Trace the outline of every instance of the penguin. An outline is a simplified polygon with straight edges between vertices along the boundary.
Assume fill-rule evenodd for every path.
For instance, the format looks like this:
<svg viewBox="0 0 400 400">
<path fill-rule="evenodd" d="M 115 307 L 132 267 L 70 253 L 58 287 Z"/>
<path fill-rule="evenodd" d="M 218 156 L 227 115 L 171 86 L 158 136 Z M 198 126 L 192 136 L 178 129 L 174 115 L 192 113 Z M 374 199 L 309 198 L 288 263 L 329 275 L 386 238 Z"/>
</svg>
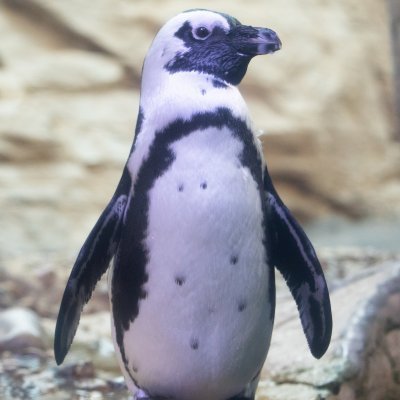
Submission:
<svg viewBox="0 0 400 400">
<path fill-rule="evenodd" d="M 157 34 L 145 58 L 142 73 L 140 103 L 134 141 L 116 191 L 84 243 L 73 267 L 63 295 L 56 325 L 54 347 L 56 363 L 62 363 L 72 343 L 84 304 L 88 302 L 97 282 L 113 261 L 108 277 L 112 335 L 118 360 L 127 385 L 135 399 L 210 400 L 254 400 L 259 378 L 270 344 L 275 312 L 275 268 L 283 275 L 297 305 L 302 325 L 311 353 L 318 359 L 326 352 L 331 338 L 332 320 L 328 289 L 320 263 L 308 237 L 280 198 L 271 181 L 260 144 L 252 128 L 248 108 L 237 87 L 242 80 L 252 57 L 277 52 L 281 47 L 281 41 L 272 29 L 247 26 L 225 13 L 197 9 L 184 12 L 170 19 Z"/>
</svg>

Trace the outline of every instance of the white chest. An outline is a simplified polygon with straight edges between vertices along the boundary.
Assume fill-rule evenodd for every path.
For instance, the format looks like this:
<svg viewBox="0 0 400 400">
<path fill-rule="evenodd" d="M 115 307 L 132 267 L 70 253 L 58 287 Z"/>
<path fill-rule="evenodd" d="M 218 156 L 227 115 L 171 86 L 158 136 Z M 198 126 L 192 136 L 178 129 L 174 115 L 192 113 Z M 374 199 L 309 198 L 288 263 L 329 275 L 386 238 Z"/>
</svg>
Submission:
<svg viewBox="0 0 400 400">
<path fill-rule="evenodd" d="M 197 389 L 199 398 L 212 400 L 237 393 L 251 380 L 263 364 L 268 349 L 272 327 L 271 310 L 268 302 L 269 274 L 263 242 L 263 219 L 261 201 L 257 186 L 248 169 L 241 165 L 242 143 L 227 129 L 210 128 L 197 131 L 171 145 L 175 158 L 171 167 L 157 179 L 150 192 L 149 217 L 146 241 L 149 259 L 146 269 L 148 280 L 145 285 L 146 297 L 140 300 L 139 313 L 124 335 L 124 346 L 131 372 L 138 384 L 153 394 L 179 394 L 195 400 Z"/>
</svg>

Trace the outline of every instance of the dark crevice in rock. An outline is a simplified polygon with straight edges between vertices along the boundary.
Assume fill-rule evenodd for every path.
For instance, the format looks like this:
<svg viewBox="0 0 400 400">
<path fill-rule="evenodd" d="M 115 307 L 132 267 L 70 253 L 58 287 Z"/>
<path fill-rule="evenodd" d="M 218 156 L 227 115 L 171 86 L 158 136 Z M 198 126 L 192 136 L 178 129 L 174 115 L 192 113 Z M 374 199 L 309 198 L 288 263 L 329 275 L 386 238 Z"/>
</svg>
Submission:
<svg viewBox="0 0 400 400">
<path fill-rule="evenodd" d="M 27 1 L 21 0 L 3 0 L 3 4 L 9 8 L 12 12 L 16 13 L 21 17 L 25 18 L 26 25 L 35 25 L 33 26 L 29 26 L 29 31 L 33 32 L 38 31 L 45 31 L 47 35 L 52 34 L 52 40 L 64 45 L 67 48 L 72 48 L 95 52 L 116 57 L 111 51 L 100 45 L 95 41 L 88 37 L 72 29 L 61 19 L 58 16 L 42 6 L 34 0 Z"/>
<path fill-rule="evenodd" d="M 292 190 L 297 190 L 304 196 L 310 197 L 313 201 L 317 200 L 322 204 L 328 206 L 333 213 L 340 214 L 352 219 L 359 219 L 365 216 L 366 212 L 359 201 L 350 203 L 351 202 L 346 202 L 329 194 L 324 192 L 320 187 L 316 187 L 307 175 L 294 172 L 296 171 L 273 171 L 272 175 L 275 182 L 279 184 L 290 186 Z M 308 219 L 305 215 L 306 221 Z"/>
<path fill-rule="evenodd" d="M 11 18 L 18 19 L 20 29 L 25 30 L 27 35 L 32 36 L 36 36 L 39 42 L 47 47 L 68 48 L 97 53 L 105 55 L 115 60 L 123 67 L 124 73 L 123 79 L 118 83 L 117 87 L 139 88 L 140 77 L 141 73 L 137 71 L 117 54 L 105 46 L 100 44 L 89 36 L 77 31 L 68 25 L 57 15 L 33 0 L 28 1 L 20 0 L 3 0 L 2 3 L 10 13 Z"/>
</svg>

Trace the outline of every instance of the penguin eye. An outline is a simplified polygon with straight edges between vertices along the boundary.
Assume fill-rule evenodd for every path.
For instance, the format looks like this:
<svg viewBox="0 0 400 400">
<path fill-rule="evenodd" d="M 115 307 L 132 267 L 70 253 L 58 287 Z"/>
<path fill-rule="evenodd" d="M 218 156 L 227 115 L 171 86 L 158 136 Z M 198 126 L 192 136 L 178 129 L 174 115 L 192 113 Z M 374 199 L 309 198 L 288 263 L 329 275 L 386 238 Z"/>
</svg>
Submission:
<svg viewBox="0 0 400 400">
<path fill-rule="evenodd" d="M 200 40 L 204 40 L 209 37 L 211 33 L 206 27 L 202 26 L 197 28 L 193 31 L 193 34 L 194 38 Z"/>
</svg>

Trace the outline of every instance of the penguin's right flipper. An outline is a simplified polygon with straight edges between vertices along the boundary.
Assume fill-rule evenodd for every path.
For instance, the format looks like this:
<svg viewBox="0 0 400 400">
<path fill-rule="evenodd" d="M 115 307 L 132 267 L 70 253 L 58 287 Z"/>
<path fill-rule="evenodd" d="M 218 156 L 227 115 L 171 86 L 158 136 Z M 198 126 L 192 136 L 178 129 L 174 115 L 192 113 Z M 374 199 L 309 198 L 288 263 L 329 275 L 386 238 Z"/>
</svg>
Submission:
<svg viewBox="0 0 400 400">
<path fill-rule="evenodd" d="M 81 312 L 84 306 L 90 298 L 93 290 L 98 281 L 107 269 L 111 260 L 117 249 L 121 232 L 123 218 L 128 196 L 128 192 L 130 185 L 130 178 L 126 170 L 125 170 L 115 194 L 90 233 L 80 251 L 72 270 L 65 289 L 61 303 L 56 325 L 54 344 L 54 348 L 55 358 L 58 365 L 62 363 L 69 349 L 74 337 L 79 321 Z"/>
</svg>

